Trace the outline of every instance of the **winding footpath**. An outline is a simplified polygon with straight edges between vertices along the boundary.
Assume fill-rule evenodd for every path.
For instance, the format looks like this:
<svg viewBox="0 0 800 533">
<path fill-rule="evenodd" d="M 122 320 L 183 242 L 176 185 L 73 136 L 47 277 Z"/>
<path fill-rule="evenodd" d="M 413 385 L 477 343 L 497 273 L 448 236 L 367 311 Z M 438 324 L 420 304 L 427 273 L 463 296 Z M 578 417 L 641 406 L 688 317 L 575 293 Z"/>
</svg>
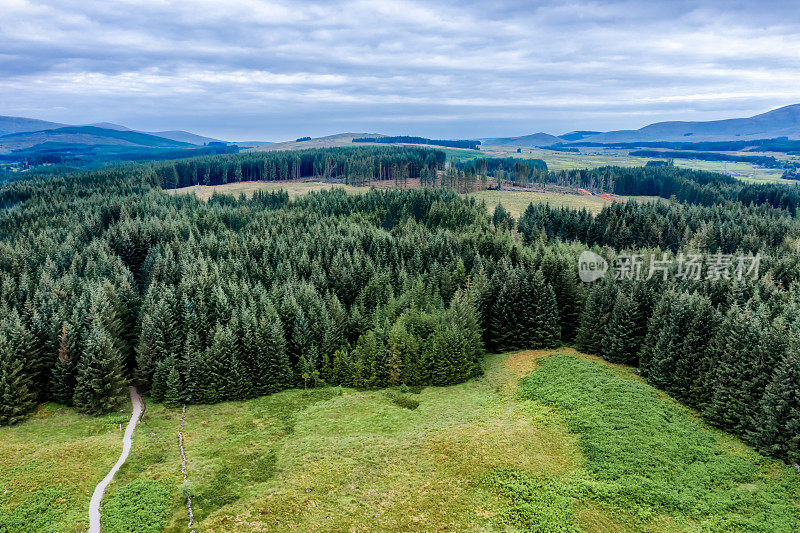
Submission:
<svg viewBox="0 0 800 533">
<path fill-rule="evenodd" d="M 125 462 L 129 454 L 132 443 L 132 435 L 135 428 L 144 409 L 144 402 L 142 398 L 138 393 L 135 386 L 129 387 L 131 400 L 133 407 L 133 412 L 124 434 L 123 441 L 123 449 L 120 457 L 110 471 L 100 483 L 96 486 L 90 502 L 89 510 L 90 522 L 89 533 L 100 533 L 100 504 L 106 488 L 112 480 L 114 475 Z"/>
</svg>

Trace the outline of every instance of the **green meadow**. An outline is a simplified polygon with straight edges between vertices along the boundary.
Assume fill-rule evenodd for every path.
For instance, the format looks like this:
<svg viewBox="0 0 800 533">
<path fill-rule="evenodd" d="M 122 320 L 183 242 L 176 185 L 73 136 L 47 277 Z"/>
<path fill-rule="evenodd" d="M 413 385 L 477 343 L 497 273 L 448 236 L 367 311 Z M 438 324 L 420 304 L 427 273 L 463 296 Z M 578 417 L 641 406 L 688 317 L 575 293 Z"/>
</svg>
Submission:
<svg viewBox="0 0 800 533">
<path fill-rule="evenodd" d="M 249 401 L 187 406 L 184 431 L 189 483 L 183 484 L 178 443 L 181 410 L 150 403 L 135 434 L 132 452 L 105 494 L 102 518 L 104 531 L 186 531 L 188 517 L 184 498 L 192 496 L 196 532 L 255 531 L 794 531 L 800 526 L 800 478 L 792 468 L 757 454 L 734 437 L 706 426 L 694 413 L 642 381 L 631 367 L 612 365 L 564 348 L 487 356 L 484 376 L 459 385 L 418 389 L 361 390 L 341 388 L 295 389 Z M 94 419 L 48 403 L 18 426 L 2 428 L 0 531 L 83 531 L 91 490 L 118 457 L 125 412 Z"/>
</svg>

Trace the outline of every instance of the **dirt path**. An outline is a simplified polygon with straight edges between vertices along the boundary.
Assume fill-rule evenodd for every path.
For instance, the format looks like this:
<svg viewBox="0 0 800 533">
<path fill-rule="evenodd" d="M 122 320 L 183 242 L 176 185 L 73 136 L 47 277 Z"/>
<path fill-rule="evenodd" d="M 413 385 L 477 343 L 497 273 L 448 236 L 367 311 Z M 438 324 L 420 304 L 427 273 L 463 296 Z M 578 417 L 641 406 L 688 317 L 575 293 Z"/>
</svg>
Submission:
<svg viewBox="0 0 800 533">
<path fill-rule="evenodd" d="M 89 510 L 90 522 L 89 533 L 100 533 L 100 504 L 106 488 L 112 480 L 114 475 L 125 462 L 130 452 L 132 441 L 132 435 L 136 425 L 144 409 L 144 402 L 142 398 L 138 393 L 135 387 L 130 386 L 130 395 L 133 407 L 133 412 L 124 434 L 123 441 L 123 449 L 120 457 L 110 471 L 105 477 L 96 487 L 91 499 Z"/>
</svg>

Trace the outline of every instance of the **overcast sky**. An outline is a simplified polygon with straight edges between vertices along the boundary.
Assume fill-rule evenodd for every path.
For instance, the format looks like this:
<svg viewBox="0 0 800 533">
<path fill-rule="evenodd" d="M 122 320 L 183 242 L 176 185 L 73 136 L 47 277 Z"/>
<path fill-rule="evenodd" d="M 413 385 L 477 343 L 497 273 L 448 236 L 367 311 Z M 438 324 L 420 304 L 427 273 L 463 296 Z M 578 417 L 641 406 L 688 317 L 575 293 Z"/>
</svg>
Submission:
<svg viewBox="0 0 800 533">
<path fill-rule="evenodd" d="M 453 138 L 517 135 L 543 131 L 556 134 L 576 129 L 637 128 L 654 121 L 671 119 L 700 120 L 746 116 L 800 101 L 800 9 L 795 2 L 713 1 L 538 2 L 373 0 L 345 2 L 197 1 L 48 1 L 0 0 L 0 113 L 71 123 L 115 122 L 143 130 L 183 129 L 230 140 L 281 140 L 343 132 L 374 132 Z"/>
</svg>

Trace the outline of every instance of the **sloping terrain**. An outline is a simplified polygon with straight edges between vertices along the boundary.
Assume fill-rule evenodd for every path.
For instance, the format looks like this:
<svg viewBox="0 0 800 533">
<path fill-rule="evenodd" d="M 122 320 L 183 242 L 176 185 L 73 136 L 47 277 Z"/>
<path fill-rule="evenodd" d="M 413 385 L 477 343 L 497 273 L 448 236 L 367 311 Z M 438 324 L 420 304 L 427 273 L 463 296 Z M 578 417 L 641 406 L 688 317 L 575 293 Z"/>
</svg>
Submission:
<svg viewBox="0 0 800 533">
<path fill-rule="evenodd" d="M 251 151 L 293 150 L 311 148 L 324 148 L 348 146 L 354 146 L 352 141 L 354 138 L 369 137 L 383 137 L 383 135 L 372 133 L 342 133 L 340 134 L 330 135 L 299 142 L 295 141 L 279 142 L 255 147 Z"/>
<path fill-rule="evenodd" d="M 103 525 L 121 531 L 184 531 L 188 519 L 184 499 L 191 494 L 197 531 L 432 531 L 796 531 L 800 523 L 800 477 L 792 468 L 762 457 L 726 433 L 708 428 L 689 410 L 643 382 L 630 367 L 609 364 L 566 348 L 488 356 L 485 376 L 460 385 L 412 390 L 296 389 L 249 401 L 188 406 L 184 429 L 189 483 L 183 486 L 176 432 L 180 423 L 180 410 L 151 403 L 133 439 L 133 448 L 127 462 L 108 489 L 103 512 Z M 23 531 L 21 519 L 35 512 L 42 531 L 72 531 L 88 504 L 89 490 L 114 460 L 121 431 L 102 424 L 107 418 L 85 418 L 51 407 L 27 422 L 1 430 L 0 480 L 0 531 Z M 110 453 L 88 453 L 103 438 Z M 63 431 L 65 417 L 69 417 L 69 431 Z"/>
<path fill-rule="evenodd" d="M 750 117 L 711 121 L 691 122 L 672 121 L 655 123 L 636 130 L 628 130 L 612 131 L 584 137 L 581 141 L 594 142 L 680 141 L 714 141 L 760 139 L 783 137 L 800 140 L 800 104 L 795 104 Z"/>
<path fill-rule="evenodd" d="M 64 127 L 67 125 L 58 123 L 35 119 L 21 117 L 5 116 L 0 116 L 0 136 L 6 135 L 14 133 L 36 131 Z"/>
<path fill-rule="evenodd" d="M 81 144 L 92 145 L 110 145 L 133 146 L 156 148 L 184 148 L 193 146 L 191 144 L 133 131 L 124 131 L 93 126 L 70 126 L 60 128 L 31 132 L 23 132 L 11 134 L 0 137 L 0 150 L 7 152 L 28 148 L 45 143 Z"/>
<path fill-rule="evenodd" d="M 550 146 L 555 144 L 564 142 L 564 139 L 542 132 L 528 135 L 515 137 L 493 138 L 481 139 L 482 145 L 489 146 L 502 146 L 525 147 L 535 147 Z"/>
</svg>

